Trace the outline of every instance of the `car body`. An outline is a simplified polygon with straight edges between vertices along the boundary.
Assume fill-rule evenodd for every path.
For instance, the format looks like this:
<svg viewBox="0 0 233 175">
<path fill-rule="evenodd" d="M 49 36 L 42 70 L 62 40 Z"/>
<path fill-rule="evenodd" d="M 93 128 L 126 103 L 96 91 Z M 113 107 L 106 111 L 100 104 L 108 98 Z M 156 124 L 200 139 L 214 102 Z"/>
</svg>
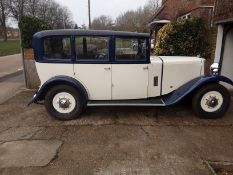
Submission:
<svg viewBox="0 0 233 175">
<path fill-rule="evenodd" d="M 176 104 L 185 98 L 191 95 L 196 97 L 199 90 L 205 89 L 211 85 L 218 90 L 211 90 L 211 93 L 205 97 L 208 104 L 212 104 L 217 110 L 208 110 L 209 106 L 199 115 L 215 117 L 222 115 L 227 110 L 230 101 L 226 89 L 218 83 L 223 82 L 233 85 L 233 81 L 220 75 L 204 76 L 205 59 L 197 57 L 184 57 L 178 56 L 174 57 L 168 56 L 150 56 L 150 37 L 148 34 L 128 32 L 105 31 L 85 30 L 50 30 L 36 33 L 33 38 L 33 44 L 37 71 L 41 82 L 41 86 L 33 98 L 31 103 L 37 103 L 44 100 L 46 108 L 50 114 L 59 119 L 66 120 L 72 119 L 78 116 L 86 106 L 168 106 Z M 223 104 L 225 105 L 224 111 L 219 111 Z M 219 87 L 223 93 L 218 91 Z M 204 101 L 200 96 L 200 100 Z"/>
</svg>

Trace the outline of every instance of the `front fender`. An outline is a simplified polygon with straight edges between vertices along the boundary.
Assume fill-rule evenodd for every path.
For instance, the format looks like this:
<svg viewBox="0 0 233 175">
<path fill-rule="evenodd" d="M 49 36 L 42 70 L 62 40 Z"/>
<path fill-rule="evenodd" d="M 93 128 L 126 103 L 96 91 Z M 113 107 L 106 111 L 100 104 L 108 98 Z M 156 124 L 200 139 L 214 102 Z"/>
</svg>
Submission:
<svg viewBox="0 0 233 175">
<path fill-rule="evenodd" d="M 163 100 L 166 105 L 169 106 L 176 104 L 186 97 L 194 92 L 201 87 L 205 85 L 213 83 L 217 83 L 222 82 L 227 83 L 233 86 L 233 81 L 230 79 L 226 77 L 222 76 L 203 76 L 192 80 L 189 82 L 185 84 L 173 92 L 169 94 L 162 97 Z"/>
<path fill-rule="evenodd" d="M 50 79 L 43 84 L 33 97 L 33 98 L 28 105 L 32 104 L 33 103 L 38 103 L 36 102 L 44 100 L 46 94 L 51 87 L 62 84 L 69 85 L 73 87 L 79 91 L 81 96 L 82 100 L 87 101 L 88 99 L 88 94 L 85 88 L 80 82 L 73 78 L 65 76 L 57 76 Z"/>
</svg>

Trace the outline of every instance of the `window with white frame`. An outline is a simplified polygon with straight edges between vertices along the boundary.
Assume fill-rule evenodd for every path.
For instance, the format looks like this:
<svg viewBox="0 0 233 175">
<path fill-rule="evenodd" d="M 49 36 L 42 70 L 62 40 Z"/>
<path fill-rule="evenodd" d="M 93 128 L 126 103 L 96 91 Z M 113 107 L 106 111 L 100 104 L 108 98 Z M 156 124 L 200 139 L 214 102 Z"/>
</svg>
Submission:
<svg viewBox="0 0 233 175">
<path fill-rule="evenodd" d="M 189 14 L 186 14 L 177 18 L 178 20 L 182 19 L 180 20 L 186 20 L 192 18 L 191 13 L 187 13 Z"/>
</svg>

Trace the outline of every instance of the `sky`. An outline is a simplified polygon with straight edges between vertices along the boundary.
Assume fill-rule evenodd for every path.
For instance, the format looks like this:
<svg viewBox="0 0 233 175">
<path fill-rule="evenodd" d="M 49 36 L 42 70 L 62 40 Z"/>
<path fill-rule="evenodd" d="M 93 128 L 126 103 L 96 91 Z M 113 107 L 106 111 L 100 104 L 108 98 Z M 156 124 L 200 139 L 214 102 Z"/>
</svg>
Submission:
<svg viewBox="0 0 233 175">
<path fill-rule="evenodd" d="M 91 13 L 92 19 L 101 15 L 105 15 L 110 16 L 114 19 L 119 15 L 123 13 L 128 10 L 133 10 L 138 8 L 139 7 L 144 5 L 149 0 L 91 0 Z M 88 0 L 55 0 L 60 4 L 68 7 L 72 13 L 75 24 L 76 23 L 80 26 L 83 24 L 88 24 Z"/>
</svg>

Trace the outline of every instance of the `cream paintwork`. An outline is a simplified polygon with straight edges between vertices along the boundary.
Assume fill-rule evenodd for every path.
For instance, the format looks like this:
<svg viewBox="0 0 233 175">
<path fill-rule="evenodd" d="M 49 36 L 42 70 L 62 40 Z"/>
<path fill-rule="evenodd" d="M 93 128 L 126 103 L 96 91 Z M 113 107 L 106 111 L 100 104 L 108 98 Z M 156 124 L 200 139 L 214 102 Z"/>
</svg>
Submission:
<svg viewBox="0 0 233 175">
<path fill-rule="evenodd" d="M 204 59 L 196 57 L 169 57 L 161 56 L 163 57 L 159 57 L 163 60 L 164 63 L 163 74 L 162 94 L 160 95 L 164 95 L 169 93 L 175 90 L 186 83 L 195 78 L 199 77 L 204 74 Z"/>
<path fill-rule="evenodd" d="M 62 64 L 41 63 L 36 62 L 36 66 L 37 72 L 39 76 L 40 82 L 41 80 L 41 85 L 42 85 L 48 80 L 56 76 L 63 76 L 74 77 L 73 66 L 73 64 L 68 64 L 60 63 Z"/>
<path fill-rule="evenodd" d="M 148 91 L 148 95 L 149 99 L 151 97 L 160 96 L 161 90 L 161 86 L 162 70 L 162 60 L 157 57 L 151 57 L 151 64 L 149 64 L 149 76 Z M 158 76 L 156 77 L 158 77 L 158 86 L 154 86 L 154 77 Z"/>
<path fill-rule="evenodd" d="M 112 80 L 111 73 L 111 64 L 74 64 L 74 67 L 75 77 L 79 82 L 83 84 L 83 85 L 86 89 L 88 93 L 89 100 L 111 100 L 111 85 Z"/>
<path fill-rule="evenodd" d="M 66 76 L 76 78 L 86 89 L 88 94 L 89 100 L 114 100 L 141 99 L 151 97 L 156 97 L 170 93 L 189 81 L 204 74 L 204 59 L 193 57 L 159 57 L 151 57 L 151 64 L 78 64 L 62 64 L 40 63 L 36 63 L 36 66 L 40 80 L 42 85 L 48 80 L 56 76 Z M 158 86 L 154 86 L 154 77 L 158 76 Z M 161 81 L 162 83 L 162 95 L 161 92 Z M 162 71 L 162 65 L 164 66 Z"/>
<path fill-rule="evenodd" d="M 113 64 L 112 67 L 112 99 L 114 100 L 135 99 L 140 99 L 147 98 L 148 96 L 148 79 L 149 73 L 148 68 L 149 70 L 148 64 Z"/>
</svg>

